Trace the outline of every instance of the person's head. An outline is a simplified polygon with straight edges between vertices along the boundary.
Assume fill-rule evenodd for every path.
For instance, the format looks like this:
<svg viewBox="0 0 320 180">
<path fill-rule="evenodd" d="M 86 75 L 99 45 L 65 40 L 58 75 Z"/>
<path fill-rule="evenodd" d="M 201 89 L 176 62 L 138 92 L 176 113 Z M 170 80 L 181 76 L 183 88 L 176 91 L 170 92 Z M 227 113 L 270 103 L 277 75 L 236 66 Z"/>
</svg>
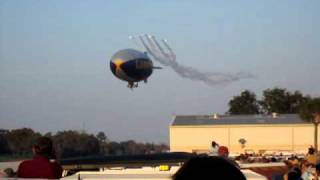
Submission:
<svg viewBox="0 0 320 180">
<path fill-rule="evenodd" d="M 302 179 L 299 177 L 301 177 L 301 173 L 300 175 L 295 171 L 290 171 L 288 174 L 288 180 L 298 180 Z"/>
<path fill-rule="evenodd" d="M 42 136 L 44 137 L 41 137 L 37 139 L 35 144 L 33 146 L 33 153 L 36 155 L 41 155 L 49 157 L 51 157 L 54 153 L 52 140 L 50 138 L 46 137 Z"/>
<path fill-rule="evenodd" d="M 220 146 L 218 150 L 218 154 L 219 156 L 228 157 L 229 155 L 229 151 L 227 147 L 225 146 Z"/>
<path fill-rule="evenodd" d="M 302 174 L 300 169 L 297 167 L 295 167 L 291 169 L 288 173 L 288 180 L 301 180 L 301 174 Z"/>
<path fill-rule="evenodd" d="M 214 141 L 213 140 L 211 144 L 212 146 L 213 147 L 214 147 L 218 144 Z"/>
<path fill-rule="evenodd" d="M 188 180 L 209 179 L 225 179 L 240 180 L 244 180 L 246 179 L 242 172 L 228 160 L 222 157 L 214 156 L 206 156 L 202 157 L 196 157 L 189 160 L 173 175 L 172 179 L 175 180 Z"/>
<path fill-rule="evenodd" d="M 308 154 L 314 154 L 315 153 L 315 149 L 312 147 L 311 146 L 308 150 Z"/>
</svg>

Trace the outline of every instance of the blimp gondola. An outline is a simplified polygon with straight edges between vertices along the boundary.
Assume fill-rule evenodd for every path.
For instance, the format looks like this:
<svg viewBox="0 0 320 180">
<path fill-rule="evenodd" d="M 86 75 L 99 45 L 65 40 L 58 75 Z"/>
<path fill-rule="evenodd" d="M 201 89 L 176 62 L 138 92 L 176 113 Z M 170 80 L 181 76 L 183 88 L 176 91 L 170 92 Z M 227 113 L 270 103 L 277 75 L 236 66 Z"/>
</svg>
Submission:
<svg viewBox="0 0 320 180">
<path fill-rule="evenodd" d="M 115 53 L 112 57 L 110 61 L 110 68 L 113 74 L 118 78 L 124 81 L 128 81 L 128 87 L 132 89 L 138 87 L 138 82 L 143 81 L 146 83 L 148 78 L 152 73 L 154 68 L 155 69 L 162 69 L 159 67 L 154 67 L 153 64 L 152 60 L 148 57 L 147 53 L 143 52 L 133 49 L 124 49 Z"/>
</svg>

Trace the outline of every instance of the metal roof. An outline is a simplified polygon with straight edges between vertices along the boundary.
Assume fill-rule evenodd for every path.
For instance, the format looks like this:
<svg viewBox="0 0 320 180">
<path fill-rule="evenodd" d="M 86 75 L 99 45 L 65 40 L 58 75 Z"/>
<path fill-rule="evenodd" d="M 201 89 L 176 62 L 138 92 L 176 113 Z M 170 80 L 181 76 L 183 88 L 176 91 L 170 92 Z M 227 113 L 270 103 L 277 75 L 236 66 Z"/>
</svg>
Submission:
<svg viewBox="0 0 320 180">
<path fill-rule="evenodd" d="M 181 125 L 182 126 L 187 125 L 185 126 L 191 125 L 189 126 L 196 125 L 240 125 L 271 124 L 307 124 L 307 122 L 303 121 L 299 116 L 298 114 L 279 114 L 275 117 L 271 115 L 218 115 L 214 117 L 216 115 L 181 115 L 175 116 L 174 120 L 173 121 L 172 126 L 177 126 Z"/>
</svg>

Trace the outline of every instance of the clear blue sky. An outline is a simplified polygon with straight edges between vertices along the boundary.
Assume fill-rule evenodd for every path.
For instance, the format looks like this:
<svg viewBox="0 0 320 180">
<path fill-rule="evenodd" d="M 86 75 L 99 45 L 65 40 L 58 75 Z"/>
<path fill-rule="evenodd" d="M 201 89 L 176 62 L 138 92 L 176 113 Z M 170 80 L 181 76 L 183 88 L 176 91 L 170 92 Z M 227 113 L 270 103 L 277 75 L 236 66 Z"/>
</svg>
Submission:
<svg viewBox="0 0 320 180">
<path fill-rule="evenodd" d="M 227 112 L 227 102 L 243 90 L 248 89 L 256 93 L 259 99 L 263 90 L 276 87 L 286 88 L 291 91 L 298 90 L 305 94 L 320 96 L 320 10 L 320 1 L 316 0 L 303 1 L 299 0 L 233 1 L 177 1 L 170 0 L 156 1 L 122 0 L 118 1 L 96 0 L 58 0 L 54 1 L 34 0 L 0 0 L 0 128 L 12 128 L 30 127 L 37 131 L 44 132 L 70 129 L 79 130 L 83 128 L 92 134 L 103 130 L 111 140 L 122 140 L 133 139 L 138 141 L 159 142 L 168 142 L 168 128 L 173 116 L 179 114 L 206 114 Z M 109 70 L 109 58 L 118 50 L 129 47 L 138 48 L 128 39 L 128 35 L 137 35 L 143 33 L 149 33 L 161 38 L 167 38 L 170 44 L 176 52 L 179 63 L 209 72 L 222 72 L 226 73 L 249 72 L 255 75 L 256 79 L 246 79 L 223 86 L 211 87 L 199 82 L 181 78 L 169 68 L 154 72 L 149 81 L 133 91 L 127 89 L 126 83 L 115 78 Z"/>
</svg>

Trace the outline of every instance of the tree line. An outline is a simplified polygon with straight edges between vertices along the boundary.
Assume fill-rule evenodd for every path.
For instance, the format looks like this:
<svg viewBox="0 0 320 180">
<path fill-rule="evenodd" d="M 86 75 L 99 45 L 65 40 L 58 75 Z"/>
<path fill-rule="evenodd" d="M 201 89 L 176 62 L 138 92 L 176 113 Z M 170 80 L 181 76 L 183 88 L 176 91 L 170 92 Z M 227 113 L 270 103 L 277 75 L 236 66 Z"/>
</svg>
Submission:
<svg viewBox="0 0 320 180">
<path fill-rule="evenodd" d="M 283 114 L 290 114 L 294 113 L 298 114 L 302 105 L 313 98 L 307 95 L 303 95 L 300 91 L 291 92 L 284 88 L 274 88 L 272 89 L 267 89 L 263 91 L 263 95 L 261 100 L 258 100 L 255 93 L 248 90 L 245 90 L 238 95 L 233 97 L 229 102 L 229 109 L 227 113 L 232 114 L 269 114 L 273 112 Z"/>
<path fill-rule="evenodd" d="M 133 140 L 124 141 L 118 142 L 114 141 L 110 141 L 104 132 L 99 132 L 97 135 L 89 134 L 85 132 L 81 132 L 69 130 L 65 131 L 60 131 L 54 134 L 50 133 L 43 134 L 36 132 L 29 128 L 23 128 L 19 129 L 10 130 L 0 129 L 0 156 L 17 156 L 30 157 L 32 154 L 32 147 L 38 137 L 46 136 L 52 139 L 54 143 L 55 148 L 57 157 L 60 158 L 81 157 L 86 156 L 109 155 L 125 155 L 144 154 L 159 153 L 167 151 L 169 149 L 167 145 L 163 144 L 145 143 L 140 143 Z"/>
</svg>

